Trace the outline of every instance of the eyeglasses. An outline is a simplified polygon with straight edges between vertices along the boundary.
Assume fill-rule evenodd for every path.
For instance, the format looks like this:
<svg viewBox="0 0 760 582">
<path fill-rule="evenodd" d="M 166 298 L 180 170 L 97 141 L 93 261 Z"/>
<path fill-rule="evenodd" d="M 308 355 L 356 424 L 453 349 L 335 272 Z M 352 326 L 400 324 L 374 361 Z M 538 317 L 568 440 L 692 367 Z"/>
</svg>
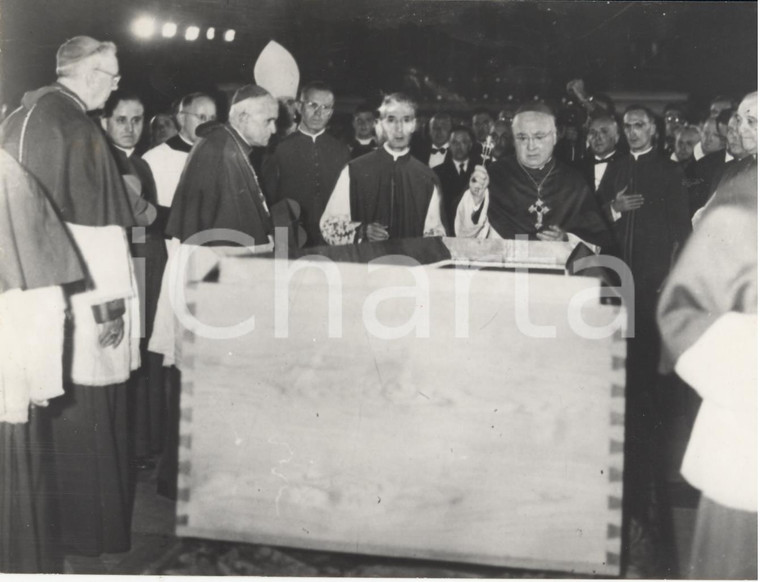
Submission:
<svg viewBox="0 0 760 582">
<path fill-rule="evenodd" d="M 198 118 L 201 123 L 205 123 L 209 121 L 213 121 L 216 120 L 216 115 L 196 114 L 192 112 L 188 111 L 181 111 L 180 113 L 192 116 Z"/>
<path fill-rule="evenodd" d="M 311 101 L 302 102 L 309 111 L 315 113 L 321 113 L 323 112 L 328 114 L 332 112 L 334 108 L 334 105 L 329 105 L 319 104 L 315 102 Z"/>
<path fill-rule="evenodd" d="M 121 78 L 121 74 L 115 74 L 105 70 L 96 67 L 94 70 L 103 73 L 111 78 L 112 85 L 115 89 L 117 87 Z"/>
</svg>

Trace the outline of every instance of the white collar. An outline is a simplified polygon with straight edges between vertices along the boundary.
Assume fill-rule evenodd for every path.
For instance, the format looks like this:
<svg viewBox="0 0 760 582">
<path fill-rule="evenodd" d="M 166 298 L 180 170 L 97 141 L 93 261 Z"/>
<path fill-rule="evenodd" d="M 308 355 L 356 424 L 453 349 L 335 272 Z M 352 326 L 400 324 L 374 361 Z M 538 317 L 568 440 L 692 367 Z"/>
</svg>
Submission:
<svg viewBox="0 0 760 582">
<path fill-rule="evenodd" d="M 652 151 L 653 147 L 651 145 L 650 147 L 643 151 L 639 152 L 630 152 L 634 159 L 638 160 L 638 157 L 646 154 Z"/>
<path fill-rule="evenodd" d="M 135 148 L 128 148 L 130 149 L 123 148 L 114 144 L 115 147 L 125 153 L 127 157 L 131 157 L 133 153 Z"/>
<path fill-rule="evenodd" d="M 726 149 L 724 159 L 724 163 L 734 160 L 734 158 Z"/>
<path fill-rule="evenodd" d="M 448 150 L 450 146 L 448 140 L 446 143 L 440 146 L 431 145 L 432 148 L 435 149 L 441 149 Z"/>
<path fill-rule="evenodd" d="M 364 146 L 369 145 L 374 142 L 374 138 L 368 138 L 364 139 L 356 138 L 356 140 L 359 144 L 364 145 Z"/>
<path fill-rule="evenodd" d="M 604 157 L 600 157 L 595 154 L 594 156 L 595 160 L 600 162 L 604 161 L 608 161 L 614 156 L 615 152 L 614 150 L 606 156 Z"/>
<path fill-rule="evenodd" d="M 698 160 L 705 156 L 705 153 L 702 147 L 702 146 L 701 142 L 698 142 L 695 146 L 693 151 L 693 155 L 695 160 Z"/>
<path fill-rule="evenodd" d="M 180 131 L 177 135 L 181 138 L 180 139 L 192 147 L 194 144 L 193 142 L 189 141 L 183 136 L 181 132 Z"/>
<path fill-rule="evenodd" d="M 407 154 L 411 149 L 408 147 L 401 151 L 391 150 L 386 141 L 383 145 L 386 152 L 392 156 L 395 162 L 398 158 Z"/>
<path fill-rule="evenodd" d="M 318 137 L 324 133 L 325 133 L 325 129 L 322 130 L 315 134 L 310 133 L 303 129 L 300 123 L 297 128 L 299 132 L 300 132 L 304 135 L 311 138 L 313 142 L 316 142 L 317 137 Z"/>
</svg>

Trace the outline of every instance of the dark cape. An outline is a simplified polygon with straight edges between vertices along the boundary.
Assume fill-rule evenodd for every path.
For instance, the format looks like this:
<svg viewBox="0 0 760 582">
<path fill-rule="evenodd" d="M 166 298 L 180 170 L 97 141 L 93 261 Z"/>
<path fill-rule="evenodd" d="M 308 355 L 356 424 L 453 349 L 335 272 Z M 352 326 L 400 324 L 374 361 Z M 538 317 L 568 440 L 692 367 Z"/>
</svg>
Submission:
<svg viewBox="0 0 760 582">
<path fill-rule="evenodd" d="M 390 239 L 423 237 L 426 217 L 434 190 L 438 185 L 438 179 L 434 171 L 408 153 L 395 159 L 383 147 L 349 162 L 351 219 L 367 224 L 375 222 L 387 226 Z"/>
<path fill-rule="evenodd" d="M 0 149 L 0 246 L 4 254 L 0 264 L 0 293 L 14 289 L 25 290 L 69 283 L 85 278 L 78 254 L 63 225 L 38 184 L 6 151 Z M 51 484 L 47 478 L 39 451 L 42 445 L 38 439 L 39 421 L 38 411 L 33 407 L 28 424 L 0 423 L 0 516 L 0 573 L 48 573 L 61 570 L 51 549 L 49 497 Z"/>
<path fill-rule="evenodd" d="M 0 248 L 3 254 L 0 263 L 0 293 L 16 288 L 24 290 L 68 283 L 84 279 L 83 268 L 74 244 L 52 205 L 47 198 L 38 182 L 22 168 L 14 158 L 4 150 L 0 150 Z"/>
<path fill-rule="evenodd" d="M 167 234 L 184 242 L 193 235 L 209 229 L 232 229 L 253 237 L 257 245 L 269 243 L 268 235 L 272 234 L 272 222 L 256 177 L 248 157 L 252 149 L 229 124 L 214 124 L 201 127 L 201 138 L 195 145 L 189 156 L 176 190 L 166 230 Z M 230 244 L 228 240 L 220 244 Z"/>
<path fill-rule="evenodd" d="M 140 211 L 144 206 L 134 208 L 121 179 L 107 142 L 100 129 L 85 113 L 86 107 L 76 95 L 61 85 L 56 84 L 24 94 L 22 106 L 13 112 L 0 127 L 0 142 L 4 148 L 37 178 L 65 222 L 89 226 L 117 225 L 127 227 L 137 225 L 134 210 Z"/>
<path fill-rule="evenodd" d="M 513 155 L 488 165 L 489 181 L 489 198 L 488 219 L 490 224 L 502 238 L 512 239 L 519 235 L 527 235 L 530 240 L 537 240 L 536 213 L 529 210 L 537 201 L 537 184 L 541 184 L 541 200 L 550 209 L 543 217 L 543 226 L 554 225 L 590 243 L 605 246 L 611 242 L 611 233 L 591 190 L 580 173 L 559 160 L 554 159 L 547 163 L 541 171 L 522 167 Z"/>
<path fill-rule="evenodd" d="M 273 152 L 265 157 L 262 166 L 262 186 L 270 207 L 284 199 L 292 199 L 300 205 L 301 215 L 301 222 L 307 234 L 306 246 L 325 245 L 319 226 L 320 219 L 341 172 L 350 159 L 350 153 L 345 144 L 325 132 L 320 135 L 314 140 L 300 131 L 295 131 L 281 140 Z"/>
</svg>

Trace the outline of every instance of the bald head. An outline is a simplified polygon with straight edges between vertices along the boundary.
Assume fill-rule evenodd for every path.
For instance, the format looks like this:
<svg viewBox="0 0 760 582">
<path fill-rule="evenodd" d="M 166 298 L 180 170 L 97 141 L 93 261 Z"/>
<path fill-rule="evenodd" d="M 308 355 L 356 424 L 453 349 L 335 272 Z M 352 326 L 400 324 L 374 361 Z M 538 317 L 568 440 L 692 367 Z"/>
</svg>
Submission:
<svg viewBox="0 0 760 582">
<path fill-rule="evenodd" d="M 276 131 L 276 122 L 279 112 L 278 102 L 269 93 L 255 97 L 248 97 L 233 104 L 230 110 L 229 122 L 250 146 L 266 146 L 270 138 Z"/>
<path fill-rule="evenodd" d="M 619 139 L 619 132 L 617 122 L 612 117 L 604 116 L 600 116 L 592 120 L 589 127 L 588 135 L 589 145 L 594 154 L 601 159 L 606 157 L 614 151 Z"/>
<path fill-rule="evenodd" d="M 112 91 L 117 88 L 120 78 L 118 61 L 116 55 L 116 46 L 111 42 L 102 42 L 86 36 L 78 36 L 67 41 L 59 47 L 56 57 L 56 71 L 59 83 L 65 86 L 77 95 L 85 104 L 89 111 L 103 107 Z"/>
<path fill-rule="evenodd" d="M 524 166 L 530 168 L 541 168 L 551 159 L 556 141 L 556 126 L 554 116 L 548 113 L 530 110 L 518 112 L 513 119 L 512 128 L 514 136 L 515 148 L 518 161 Z"/>
</svg>

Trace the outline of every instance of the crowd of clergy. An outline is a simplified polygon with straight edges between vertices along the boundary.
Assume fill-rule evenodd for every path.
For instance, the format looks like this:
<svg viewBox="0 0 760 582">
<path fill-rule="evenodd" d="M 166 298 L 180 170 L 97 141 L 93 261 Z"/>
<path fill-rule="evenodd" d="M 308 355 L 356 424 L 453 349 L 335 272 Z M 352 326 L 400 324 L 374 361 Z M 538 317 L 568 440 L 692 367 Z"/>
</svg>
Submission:
<svg viewBox="0 0 760 582">
<path fill-rule="evenodd" d="M 156 470 L 159 494 L 176 499 L 181 355 L 166 294 L 165 267 L 182 245 L 227 243 L 203 235 L 217 228 L 240 233 L 253 253 L 273 251 L 275 226 L 287 227 L 288 243 L 297 247 L 366 244 L 393 239 L 440 236 L 565 242 L 622 259 L 633 274 L 635 336 L 629 340 L 626 370 L 625 520 L 627 536 L 646 535 L 665 548 L 662 452 L 670 390 L 679 382 L 702 403 L 688 420 L 693 429 L 680 472 L 701 495 L 690 574 L 702 578 L 757 577 L 756 361 L 757 237 L 757 94 L 715 97 L 706 110 L 691 118 L 682 104 L 667 106 L 662 116 L 637 103 L 622 109 L 604 95 L 587 95 L 581 80 L 568 83 L 572 103 L 537 100 L 498 108 L 448 112 L 439 107 L 426 119 L 413 99 L 399 91 L 354 109 L 350 135 L 331 121 L 339 96 L 324 82 L 304 83 L 295 99 L 278 99 L 260 85 L 242 85 L 226 103 L 203 92 L 178 95 L 175 108 L 149 119 L 140 94 L 122 87 L 116 45 L 82 36 L 68 40 L 57 50 L 55 83 L 27 93 L 0 126 L 0 250 L 0 572 L 62 572 L 65 554 L 92 556 L 128 551 L 136 472 Z M 670 557 L 654 555 L 656 565 Z"/>
</svg>

